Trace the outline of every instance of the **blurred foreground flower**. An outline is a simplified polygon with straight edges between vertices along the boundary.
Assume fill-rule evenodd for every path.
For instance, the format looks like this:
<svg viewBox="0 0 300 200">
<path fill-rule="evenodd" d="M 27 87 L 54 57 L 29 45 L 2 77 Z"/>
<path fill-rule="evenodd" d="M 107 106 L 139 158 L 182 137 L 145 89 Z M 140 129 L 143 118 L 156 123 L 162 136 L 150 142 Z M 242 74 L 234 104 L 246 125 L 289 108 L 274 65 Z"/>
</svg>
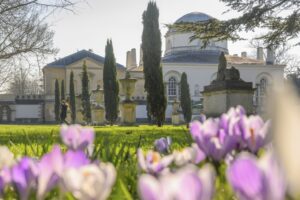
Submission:
<svg viewBox="0 0 300 200">
<path fill-rule="evenodd" d="M 268 151 L 260 160 L 256 160 L 256 157 L 252 155 L 247 153 L 243 153 L 237 157 L 235 161 L 229 167 L 227 171 L 227 178 L 233 189 L 241 200 L 285 200 L 286 185 L 283 173 L 273 153 Z"/>
<path fill-rule="evenodd" d="M 172 163 L 173 159 L 173 155 L 169 155 L 167 156 L 161 157 L 159 153 L 154 151 L 148 151 L 145 157 L 144 154 L 143 150 L 139 148 L 137 151 L 138 167 L 143 171 L 150 174 L 157 175 L 162 172 Z"/>
<path fill-rule="evenodd" d="M 170 137 L 165 137 L 167 138 L 162 137 L 162 138 L 155 140 L 154 144 L 155 148 L 155 150 L 156 150 L 161 153 L 167 153 L 169 150 L 169 146 L 170 148 L 171 142 L 172 142 Z"/>
<path fill-rule="evenodd" d="M 300 147 L 299 143 L 300 139 L 300 102 L 299 97 L 295 88 L 290 83 L 283 86 L 285 87 L 274 86 L 274 92 L 272 97 L 268 103 L 272 106 L 270 110 L 271 110 L 271 116 L 273 117 L 272 130 L 274 130 L 274 146 L 278 155 L 280 161 L 283 167 L 287 179 L 289 192 L 292 197 L 296 198 L 300 198 L 300 158 L 297 152 L 300 152 Z"/>
<path fill-rule="evenodd" d="M 84 128 L 79 125 L 72 125 L 68 126 L 66 125 L 62 125 L 60 131 L 62 140 L 66 146 L 67 145 L 70 149 L 76 150 L 78 149 L 83 150 L 88 147 L 89 147 L 93 144 L 95 135 L 94 134 L 94 130 L 91 128 Z"/>
<path fill-rule="evenodd" d="M 198 164 L 205 159 L 205 154 L 201 151 L 197 145 L 195 143 L 190 146 L 192 147 L 187 147 L 185 148 L 181 151 L 174 151 L 173 153 L 174 157 L 174 161 L 177 166 L 181 166 L 189 163 L 194 164 Z"/>
<path fill-rule="evenodd" d="M 63 175 L 63 182 L 68 192 L 69 190 L 75 197 L 80 200 L 102 200 L 106 199 L 109 195 L 111 191 L 116 178 L 116 172 L 114 166 L 111 164 L 105 164 L 101 163 L 100 165 L 92 164 L 80 167 L 81 168 L 70 168 L 66 170 Z"/>
<path fill-rule="evenodd" d="M 11 167 L 15 162 L 14 156 L 12 152 L 5 146 L 0 146 L 0 170 L 6 167 Z"/>
<path fill-rule="evenodd" d="M 205 154 L 206 156 L 211 158 L 216 161 L 219 161 L 223 159 L 226 155 L 228 153 L 232 150 L 233 150 L 236 144 L 236 140 L 233 136 L 228 134 L 225 130 L 220 128 L 220 124 L 224 123 L 218 119 L 214 119 L 210 118 L 202 123 L 196 121 L 191 123 L 190 126 L 190 130 L 193 138 L 199 147 Z"/>
<path fill-rule="evenodd" d="M 269 138 L 270 122 L 268 121 L 265 123 L 260 116 L 251 116 L 247 117 L 245 111 L 240 105 L 235 108 L 231 108 L 228 112 L 223 114 L 218 118 L 210 118 L 203 122 L 199 122 L 195 121 L 190 124 L 190 131 L 193 138 L 201 150 L 209 157 L 216 161 L 220 161 L 225 158 L 227 154 L 234 150 L 241 150 L 246 149 L 254 153 L 257 153 L 259 149 L 263 147 L 269 142 Z"/>
<path fill-rule="evenodd" d="M 19 195 L 19 199 L 24 200 L 28 199 L 29 194 L 32 189 L 36 189 L 37 180 L 38 172 L 38 167 L 36 161 L 33 160 L 27 157 L 23 157 L 17 164 L 12 167 L 11 172 L 11 182 L 14 187 L 18 193 Z"/>
<path fill-rule="evenodd" d="M 59 146 L 54 146 L 51 152 L 48 153 L 43 156 L 38 164 L 39 171 L 38 180 L 38 186 L 37 193 L 38 199 L 42 199 L 46 193 L 47 192 L 51 190 L 58 182 L 59 181 L 59 177 L 62 173 L 63 169 L 63 155 L 61 151 Z"/>
<path fill-rule="evenodd" d="M 210 165 L 206 165 L 200 170 L 193 165 L 189 165 L 174 173 L 168 173 L 161 176 L 157 178 L 148 174 L 145 174 L 140 177 L 138 181 L 138 191 L 140 196 L 142 200 L 171 200 L 175 199 L 180 200 L 209 200 L 213 198 L 214 190 L 215 174 L 213 169 Z"/>
<path fill-rule="evenodd" d="M 242 140 L 243 144 L 240 145 L 243 146 L 249 150 L 253 153 L 258 153 L 259 149 L 263 147 L 269 142 L 269 137 L 268 139 L 270 128 L 270 121 L 264 122 L 262 118 L 259 116 L 253 116 L 253 115 L 248 117 L 243 115 L 239 121 L 238 125 L 240 133 L 242 136 Z"/>
</svg>

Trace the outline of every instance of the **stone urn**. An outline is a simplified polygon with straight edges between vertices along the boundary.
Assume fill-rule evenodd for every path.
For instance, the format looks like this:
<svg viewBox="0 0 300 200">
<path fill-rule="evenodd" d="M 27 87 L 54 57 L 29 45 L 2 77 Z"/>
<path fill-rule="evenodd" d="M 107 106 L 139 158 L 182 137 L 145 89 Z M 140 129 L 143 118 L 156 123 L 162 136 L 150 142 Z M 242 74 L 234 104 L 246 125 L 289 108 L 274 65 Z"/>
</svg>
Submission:
<svg viewBox="0 0 300 200">
<path fill-rule="evenodd" d="M 126 72 L 126 75 L 124 79 L 120 79 L 121 87 L 122 90 L 124 95 L 125 95 L 125 101 L 124 99 L 121 103 L 121 120 L 122 124 L 127 125 L 134 125 L 136 121 L 136 106 L 135 102 L 131 100 L 130 96 L 134 93 L 135 87 L 135 85 L 137 81 L 137 79 L 131 78 L 129 72 Z"/>
<path fill-rule="evenodd" d="M 130 101 L 130 98 L 132 94 L 133 94 L 135 89 L 135 85 L 137 81 L 138 80 L 134 78 L 130 78 L 130 76 L 129 72 L 126 72 L 126 74 L 125 78 L 119 80 L 121 84 L 121 89 L 122 89 L 124 96 L 125 94 L 125 99 L 126 101 Z"/>
</svg>

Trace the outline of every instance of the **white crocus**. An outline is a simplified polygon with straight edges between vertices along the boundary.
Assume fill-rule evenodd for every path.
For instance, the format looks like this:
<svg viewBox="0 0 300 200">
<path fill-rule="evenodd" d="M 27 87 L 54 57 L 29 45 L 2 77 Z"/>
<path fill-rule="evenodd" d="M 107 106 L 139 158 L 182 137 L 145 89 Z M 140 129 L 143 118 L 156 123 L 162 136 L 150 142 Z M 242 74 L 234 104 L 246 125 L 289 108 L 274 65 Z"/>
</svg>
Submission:
<svg viewBox="0 0 300 200">
<path fill-rule="evenodd" d="M 98 165 L 93 164 L 82 167 L 77 169 L 73 168 L 66 169 L 63 175 L 63 181 L 66 189 L 74 195 L 77 199 L 81 200 L 102 200 L 106 199 L 109 195 L 116 178 L 116 173 L 115 169 L 112 164 L 106 164 L 102 163 Z"/>
<path fill-rule="evenodd" d="M 10 167 L 15 163 L 14 154 L 5 146 L 0 146 L 0 169 L 3 169 L 5 167 Z"/>
<path fill-rule="evenodd" d="M 195 143 L 190 146 L 192 147 L 187 147 L 182 150 L 183 151 L 174 151 L 173 156 L 174 154 L 174 161 L 177 166 L 181 166 L 189 163 L 196 164 L 200 163 L 201 161 L 205 159 L 205 154 L 201 151 L 197 145 Z"/>
</svg>

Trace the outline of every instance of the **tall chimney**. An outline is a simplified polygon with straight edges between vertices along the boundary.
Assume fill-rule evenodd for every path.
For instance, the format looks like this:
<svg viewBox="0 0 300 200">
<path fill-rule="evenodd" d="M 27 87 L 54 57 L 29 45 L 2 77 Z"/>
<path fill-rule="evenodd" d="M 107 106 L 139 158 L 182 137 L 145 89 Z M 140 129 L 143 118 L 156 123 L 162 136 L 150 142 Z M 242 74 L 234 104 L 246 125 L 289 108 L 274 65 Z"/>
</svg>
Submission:
<svg viewBox="0 0 300 200">
<path fill-rule="evenodd" d="M 257 60 L 263 61 L 264 60 L 263 57 L 263 48 L 262 47 L 258 47 L 257 50 Z"/>
<path fill-rule="evenodd" d="M 247 57 L 247 52 L 241 52 L 241 57 Z"/>
<path fill-rule="evenodd" d="M 273 65 L 275 60 L 275 58 L 274 51 L 272 47 L 268 47 L 267 49 L 267 53 L 266 64 L 269 65 Z"/>
<path fill-rule="evenodd" d="M 143 55 L 142 44 L 140 47 L 140 57 L 139 66 L 143 66 Z"/>
<path fill-rule="evenodd" d="M 131 50 L 131 67 L 136 67 L 137 66 L 136 57 L 136 49 L 134 48 L 132 49 Z"/>
<path fill-rule="evenodd" d="M 126 67 L 130 68 L 129 67 L 131 66 L 131 52 L 129 51 L 127 51 L 126 58 Z"/>
</svg>

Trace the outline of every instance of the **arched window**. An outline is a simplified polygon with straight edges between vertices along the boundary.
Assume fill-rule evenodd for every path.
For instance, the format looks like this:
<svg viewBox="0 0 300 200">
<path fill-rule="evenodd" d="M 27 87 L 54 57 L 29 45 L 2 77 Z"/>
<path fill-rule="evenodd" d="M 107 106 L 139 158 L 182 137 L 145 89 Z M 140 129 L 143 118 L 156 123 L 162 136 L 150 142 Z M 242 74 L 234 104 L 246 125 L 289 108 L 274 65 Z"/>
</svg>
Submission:
<svg viewBox="0 0 300 200">
<path fill-rule="evenodd" d="M 266 94 L 267 85 L 268 83 L 267 84 L 267 79 L 266 78 L 262 78 L 260 81 L 259 88 L 260 92 L 260 96 L 262 96 Z"/>
<path fill-rule="evenodd" d="M 196 84 L 194 88 L 194 96 L 200 96 L 200 88 L 198 84 Z"/>
<path fill-rule="evenodd" d="M 168 96 L 173 97 L 175 96 L 176 98 L 177 92 L 177 82 L 175 78 L 176 77 L 170 77 L 168 81 Z"/>
<path fill-rule="evenodd" d="M 167 40 L 166 49 L 166 50 L 170 50 L 172 47 L 172 45 L 170 40 Z"/>
</svg>

